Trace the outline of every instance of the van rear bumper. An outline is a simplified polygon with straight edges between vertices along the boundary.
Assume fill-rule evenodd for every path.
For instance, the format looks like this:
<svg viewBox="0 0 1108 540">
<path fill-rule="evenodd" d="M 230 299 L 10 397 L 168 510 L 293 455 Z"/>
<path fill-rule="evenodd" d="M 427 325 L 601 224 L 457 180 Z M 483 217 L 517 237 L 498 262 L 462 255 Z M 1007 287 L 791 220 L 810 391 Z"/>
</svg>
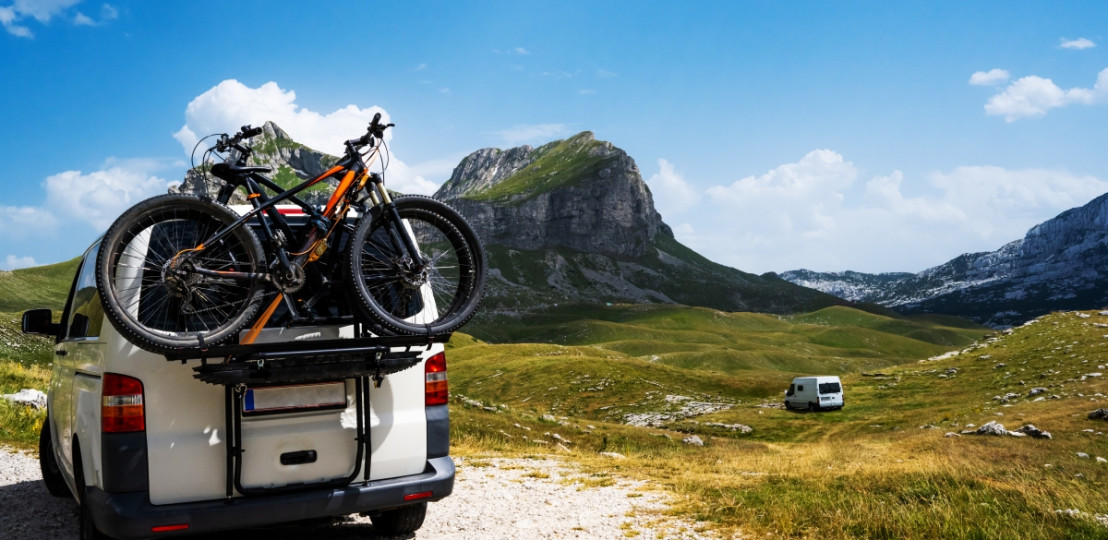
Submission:
<svg viewBox="0 0 1108 540">
<path fill-rule="evenodd" d="M 455 466 L 450 456 L 429 459 L 423 474 L 351 484 L 342 488 L 304 491 L 283 494 L 164 505 L 151 505 L 148 492 L 109 493 L 97 488 L 89 488 L 88 499 L 97 528 L 109 536 L 120 539 L 168 537 L 265 525 L 393 508 L 415 503 L 439 500 L 451 494 L 455 475 Z M 404 497 L 423 494 L 420 498 L 406 501 Z M 162 532 L 155 532 L 163 528 L 171 528 Z"/>
</svg>

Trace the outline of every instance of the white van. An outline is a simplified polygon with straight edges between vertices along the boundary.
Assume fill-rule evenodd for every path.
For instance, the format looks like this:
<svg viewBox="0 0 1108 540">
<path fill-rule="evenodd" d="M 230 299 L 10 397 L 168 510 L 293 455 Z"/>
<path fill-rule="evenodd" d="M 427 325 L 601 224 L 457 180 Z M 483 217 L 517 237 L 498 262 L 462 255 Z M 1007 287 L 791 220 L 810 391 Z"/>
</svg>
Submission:
<svg viewBox="0 0 1108 540">
<path fill-rule="evenodd" d="M 784 402 L 786 409 L 806 409 L 810 411 L 825 409 L 841 409 L 844 405 L 843 390 L 839 376 L 811 376 L 795 378 L 785 394 Z"/>
<path fill-rule="evenodd" d="M 23 332 L 55 336 L 56 342 L 47 419 L 40 436 L 40 461 L 46 486 L 54 496 L 75 496 L 80 506 L 81 538 L 161 538 L 359 513 L 369 514 L 379 535 L 410 534 L 422 525 L 428 504 L 451 494 L 456 470 L 449 454 L 446 365 L 441 338 L 377 337 L 363 333 L 351 319 L 322 320 L 319 324 L 266 327 L 255 345 L 218 346 L 188 354 L 162 356 L 145 351 L 125 340 L 105 318 L 95 282 L 96 243 L 84 254 L 59 324 L 45 308 L 23 314 Z"/>
</svg>

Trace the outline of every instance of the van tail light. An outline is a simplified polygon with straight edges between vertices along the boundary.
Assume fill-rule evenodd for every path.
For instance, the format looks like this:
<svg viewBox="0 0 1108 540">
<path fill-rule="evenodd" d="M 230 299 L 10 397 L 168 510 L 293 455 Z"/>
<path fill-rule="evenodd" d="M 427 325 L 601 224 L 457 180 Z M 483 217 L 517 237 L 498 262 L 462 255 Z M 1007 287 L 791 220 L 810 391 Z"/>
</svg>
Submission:
<svg viewBox="0 0 1108 540">
<path fill-rule="evenodd" d="M 102 405 L 101 409 L 102 429 L 103 433 L 141 432 L 145 430 L 144 401 L 143 385 L 141 381 L 131 377 L 110 373 L 105 373 L 102 379 Z"/>
<path fill-rule="evenodd" d="M 444 405 L 448 403 L 449 394 L 448 389 L 447 370 L 445 352 L 440 352 L 427 360 L 425 364 L 425 405 L 429 406 Z"/>
</svg>

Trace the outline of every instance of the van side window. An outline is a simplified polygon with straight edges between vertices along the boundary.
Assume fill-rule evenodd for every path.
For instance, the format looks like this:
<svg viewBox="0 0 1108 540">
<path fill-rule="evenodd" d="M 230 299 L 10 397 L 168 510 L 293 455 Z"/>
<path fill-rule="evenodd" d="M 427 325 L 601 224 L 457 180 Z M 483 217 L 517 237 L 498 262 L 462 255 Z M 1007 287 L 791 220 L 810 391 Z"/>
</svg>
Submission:
<svg viewBox="0 0 1108 540">
<path fill-rule="evenodd" d="M 71 299 L 69 319 L 66 323 L 66 339 L 99 337 L 104 317 L 103 309 L 96 285 L 95 276 L 96 249 L 91 249 L 83 261 L 75 285 L 73 298 Z"/>
<path fill-rule="evenodd" d="M 839 383 L 835 382 L 829 382 L 825 383 L 820 383 L 818 387 L 818 392 L 821 394 L 829 394 L 838 393 L 842 391 Z"/>
<path fill-rule="evenodd" d="M 797 385 L 797 391 L 802 391 L 804 390 L 804 386 L 803 385 L 799 385 L 798 387 Z"/>
</svg>

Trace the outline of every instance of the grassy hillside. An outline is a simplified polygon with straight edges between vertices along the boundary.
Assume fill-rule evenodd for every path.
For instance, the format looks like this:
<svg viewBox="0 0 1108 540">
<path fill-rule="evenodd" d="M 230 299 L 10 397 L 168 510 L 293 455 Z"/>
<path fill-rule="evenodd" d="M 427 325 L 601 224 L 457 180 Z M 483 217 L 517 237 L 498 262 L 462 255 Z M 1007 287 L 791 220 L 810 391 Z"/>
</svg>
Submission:
<svg viewBox="0 0 1108 540">
<path fill-rule="evenodd" d="M 857 372 L 924 358 L 971 343 L 989 331 L 972 323 L 878 315 L 843 306 L 833 306 L 809 314 L 789 317 L 754 313 L 728 313 L 706 308 L 665 305 L 617 305 L 613 306 L 559 306 L 537 314 L 518 317 L 501 317 L 466 329 L 479 338 L 491 342 L 532 342 L 597 347 L 646 362 L 734 375 L 754 376 L 749 371 L 769 371 L 801 374 L 814 372 L 841 373 Z M 775 374 L 777 380 L 786 376 Z"/>
<path fill-rule="evenodd" d="M 549 143 L 536 149 L 531 163 L 508 178 L 489 189 L 481 192 L 466 195 L 467 198 L 484 201 L 518 202 L 560 186 L 576 184 L 590 177 L 602 168 L 604 163 L 613 156 L 607 155 L 595 155 L 591 150 L 604 143 L 594 140 L 592 132 L 583 132 L 570 138 Z"/>
<path fill-rule="evenodd" d="M 632 260 L 623 260 L 603 255 L 580 252 L 566 247 L 555 247 L 539 250 L 522 250 L 494 244 L 485 245 L 490 267 L 495 271 L 487 289 L 483 311 L 477 315 L 480 322 L 489 314 L 537 310 L 561 303 L 661 303 L 708 307 L 729 311 L 755 311 L 775 313 L 797 313 L 845 303 L 841 299 L 787 282 L 771 275 L 760 276 L 723 266 L 706 259 L 668 235 L 660 234 L 654 238 L 654 248 L 645 255 Z"/>
<path fill-rule="evenodd" d="M 567 343 L 492 345 L 464 336 L 452 343 L 449 354 L 455 452 L 468 455 L 554 453 L 584 464 L 601 484 L 612 474 L 638 476 L 672 493 L 679 511 L 714 523 L 720 530 L 757 537 L 840 538 L 1108 538 L 1108 422 L 1086 419 L 1089 411 L 1108 406 L 1106 374 L 1108 318 L 1093 314 L 1054 314 L 1029 325 L 967 346 L 965 340 L 983 331 L 946 319 L 889 318 L 837 307 L 790 318 L 691 310 L 670 314 L 653 306 L 591 310 L 588 321 L 574 321 L 567 312 L 505 326 L 504 335 Z M 818 365 L 809 358 L 833 359 L 818 372 L 839 372 L 843 378 L 848 405 L 841 411 L 802 414 L 775 407 L 792 374 Z M 722 359 L 675 370 L 672 357 L 697 349 L 722 351 L 754 351 L 763 365 L 738 367 Z M 1052 440 L 948 434 L 975 429 L 994 419 L 1011 431 L 1029 423 L 1052 433 Z M 632 427 L 626 422 L 656 412 L 655 427 Z M 962 353 L 931 359 L 933 350 L 946 348 Z M 688 414 L 696 403 L 709 404 L 706 414 Z M 682 442 L 695 434 L 703 447 Z M 1028 398 L 1033 387 L 1046 392 Z"/>
<path fill-rule="evenodd" d="M 21 312 L 26 309 L 43 307 L 61 311 L 80 260 L 80 256 L 66 262 L 12 271 L 0 271 L 0 312 Z"/>
</svg>

